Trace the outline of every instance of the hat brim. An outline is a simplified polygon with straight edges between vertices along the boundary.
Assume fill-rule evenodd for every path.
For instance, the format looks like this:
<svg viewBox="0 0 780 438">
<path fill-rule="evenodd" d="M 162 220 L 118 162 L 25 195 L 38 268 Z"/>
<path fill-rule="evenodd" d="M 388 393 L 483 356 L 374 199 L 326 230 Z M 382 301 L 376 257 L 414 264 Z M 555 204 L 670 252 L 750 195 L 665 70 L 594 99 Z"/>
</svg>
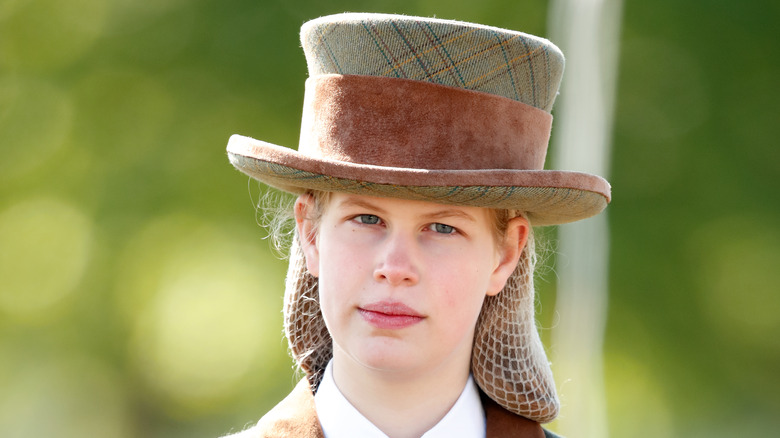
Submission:
<svg viewBox="0 0 780 438">
<path fill-rule="evenodd" d="M 289 148 L 238 135 L 232 135 L 227 146 L 229 160 L 239 170 L 253 178 L 276 188 L 293 193 L 301 193 L 308 189 L 417 200 L 448 204 L 520 210 L 526 213 L 530 222 L 536 226 L 561 224 L 588 218 L 601 212 L 611 200 L 610 184 L 600 176 L 570 171 L 493 169 L 461 170 L 428 170 L 366 165 L 307 156 Z"/>
</svg>

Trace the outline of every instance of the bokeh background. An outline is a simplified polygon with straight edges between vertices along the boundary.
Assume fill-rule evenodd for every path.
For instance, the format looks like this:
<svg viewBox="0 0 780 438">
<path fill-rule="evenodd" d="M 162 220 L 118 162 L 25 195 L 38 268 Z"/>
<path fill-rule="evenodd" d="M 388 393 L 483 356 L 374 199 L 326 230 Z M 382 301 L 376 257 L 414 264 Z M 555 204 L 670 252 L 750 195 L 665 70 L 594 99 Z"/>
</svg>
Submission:
<svg viewBox="0 0 780 438">
<path fill-rule="evenodd" d="M 0 435 L 4 437 L 214 437 L 252 423 L 283 396 L 296 381 L 280 327 L 284 263 L 273 254 L 256 219 L 254 204 L 263 189 L 230 167 L 223 149 L 230 134 L 239 133 L 283 145 L 296 146 L 306 69 L 297 31 L 306 19 L 343 11 L 391 12 L 466 20 L 547 36 L 548 1 L 340 0 L 157 0 L 0 0 Z M 626 0 L 623 4 L 611 172 L 609 309 L 604 358 L 609 433 L 618 437 L 725 437 L 776 434 L 780 427 L 780 110 L 780 53 L 777 49 L 780 3 L 773 0 Z M 541 327 L 555 326 L 555 250 L 540 284 Z"/>
</svg>

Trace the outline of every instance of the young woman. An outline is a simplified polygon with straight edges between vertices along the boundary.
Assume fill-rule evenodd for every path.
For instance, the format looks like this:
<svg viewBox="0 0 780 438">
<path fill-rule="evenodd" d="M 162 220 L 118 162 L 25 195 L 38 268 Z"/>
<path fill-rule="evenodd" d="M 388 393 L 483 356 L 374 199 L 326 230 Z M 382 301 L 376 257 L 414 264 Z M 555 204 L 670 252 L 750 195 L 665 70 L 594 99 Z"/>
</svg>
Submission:
<svg viewBox="0 0 780 438">
<path fill-rule="evenodd" d="M 311 20 L 302 27 L 302 40 L 309 67 L 299 151 L 233 135 L 228 145 L 229 159 L 239 170 L 270 185 L 299 195 L 293 208 L 296 226 L 285 293 L 285 327 L 293 356 L 307 376 L 288 397 L 240 437 L 535 437 L 554 436 L 539 425 L 556 417 L 558 402 L 551 371 L 534 325 L 533 275 L 534 255 L 532 226 L 559 224 L 589 217 L 603 210 L 611 197 L 608 183 L 595 175 L 543 169 L 551 122 L 550 113 L 563 69 L 563 55 L 550 41 L 522 33 L 461 22 L 378 14 L 343 14 Z"/>
</svg>

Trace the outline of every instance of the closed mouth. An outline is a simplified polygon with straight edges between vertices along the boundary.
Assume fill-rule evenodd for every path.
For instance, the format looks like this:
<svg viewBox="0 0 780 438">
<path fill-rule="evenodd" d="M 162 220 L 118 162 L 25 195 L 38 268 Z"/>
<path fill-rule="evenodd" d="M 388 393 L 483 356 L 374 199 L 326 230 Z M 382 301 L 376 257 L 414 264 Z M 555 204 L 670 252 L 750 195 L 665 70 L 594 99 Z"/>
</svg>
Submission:
<svg viewBox="0 0 780 438">
<path fill-rule="evenodd" d="M 359 314 L 371 325 L 381 329 L 401 329 L 419 323 L 426 317 L 412 308 L 402 303 L 396 302 L 382 301 L 380 302 L 372 303 L 358 308 Z"/>
</svg>

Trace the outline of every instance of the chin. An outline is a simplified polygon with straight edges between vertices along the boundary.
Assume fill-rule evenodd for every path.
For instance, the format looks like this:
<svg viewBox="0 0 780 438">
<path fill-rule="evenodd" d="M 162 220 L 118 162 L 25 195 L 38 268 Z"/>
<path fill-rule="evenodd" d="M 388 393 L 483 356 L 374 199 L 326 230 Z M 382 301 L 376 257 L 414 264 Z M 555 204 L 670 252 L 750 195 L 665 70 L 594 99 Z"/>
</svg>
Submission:
<svg viewBox="0 0 780 438">
<path fill-rule="evenodd" d="M 414 352 L 406 351 L 396 348 L 385 348 L 377 346 L 368 346 L 353 356 L 360 364 L 367 368 L 378 371 L 389 372 L 403 372 L 412 370 L 417 365 L 413 359 Z"/>
</svg>

